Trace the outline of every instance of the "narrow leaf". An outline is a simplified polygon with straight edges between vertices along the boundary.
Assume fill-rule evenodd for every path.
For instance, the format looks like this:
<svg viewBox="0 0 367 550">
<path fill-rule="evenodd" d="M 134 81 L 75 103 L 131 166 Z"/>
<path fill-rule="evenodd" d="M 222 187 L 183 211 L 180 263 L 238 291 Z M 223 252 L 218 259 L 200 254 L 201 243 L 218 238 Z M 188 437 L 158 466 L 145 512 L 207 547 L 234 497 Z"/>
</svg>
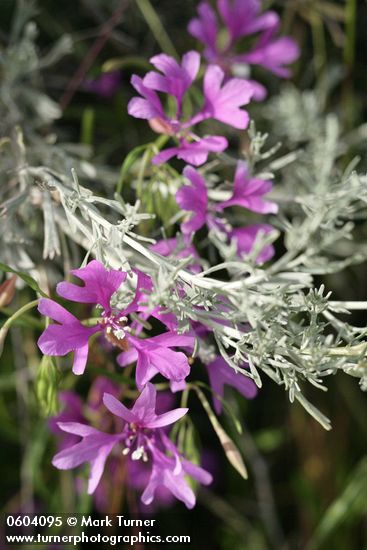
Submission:
<svg viewBox="0 0 367 550">
<path fill-rule="evenodd" d="M 0 271 L 7 273 L 9 272 L 17 275 L 31 288 L 35 291 L 42 295 L 44 297 L 48 297 L 46 293 L 43 292 L 36 281 L 29 275 L 23 272 L 22 272 L 15 270 L 9 266 L 0 262 Z"/>
<path fill-rule="evenodd" d="M 223 448 L 228 460 L 239 474 L 246 480 L 248 477 L 247 470 L 240 453 L 233 441 L 225 431 L 219 422 L 203 392 L 197 387 L 193 386 L 205 410 Z"/>
</svg>

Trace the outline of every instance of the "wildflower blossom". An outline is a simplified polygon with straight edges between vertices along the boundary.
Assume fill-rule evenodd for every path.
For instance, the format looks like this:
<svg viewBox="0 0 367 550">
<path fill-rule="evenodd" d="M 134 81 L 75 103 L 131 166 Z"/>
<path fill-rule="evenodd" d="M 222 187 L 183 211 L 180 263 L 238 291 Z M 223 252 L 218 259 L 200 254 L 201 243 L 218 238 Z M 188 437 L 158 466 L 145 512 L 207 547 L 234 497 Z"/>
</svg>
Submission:
<svg viewBox="0 0 367 550">
<path fill-rule="evenodd" d="M 102 309 L 102 313 L 94 326 L 86 326 L 64 308 L 50 299 L 41 299 L 39 303 L 39 311 L 57 322 L 48 326 L 38 340 L 38 344 L 43 354 L 61 356 L 74 351 L 73 374 L 83 374 L 87 362 L 89 338 L 94 334 L 102 332 L 108 341 L 119 349 L 126 351 L 117 359 L 122 366 L 137 360 L 136 378 L 138 386 L 142 387 L 146 382 L 159 372 L 174 383 L 179 383 L 186 377 L 190 369 L 187 357 L 181 352 L 173 351 L 173 347 L 193 348 L 194 339 L 188 335 L 178 335 L 171 331 L 150 338 L 142 339 L 130 333 L 131 328 L 126 326 L 128 320 L 126 316 L 133 312 L 139 311 L 142 298 L 152 285 L 150 278 L 137 270 L 137 283 L 134 298 L 127 306 L 122 308 L 114 306 L 112 298 L 126 280 L 127 274 L 121 271 L 108 270 L 99 262 L 94 260 L 85 267 L 71 272 L 85 283 L 83 287 L 65 281 L 57 285 L 57 292 L 60 296 L 76 302 L 99 305 Z M 171 316 L 166 320 L 164 315 L 160 315 L 160 307 L 150 312 L 161 320 L 172 323 Z"/>
<path fill-rule="evenodd" d="M 85 404 L 75 391 L 66 391 L 60 392 L 59 397 L 63 407 L 61 412 L 50 419 L 48 424 L 51 431 L 56 437 L 58 452 L 71 447 L 80 442 L 80 436 L 64 431 L 59 427 L 59 423 L 66 423 L 70 422 L 87 424 L 90 419 L 96 429 L 104 431 L 112 429 L 121 431 L 125 422 L 120 418 L 110 413 L 103 403 L 103 396 L 105 392 L 117 398 L 121 395 L 121 388 L 106 377 L 99 376 L 94 381 L 89 391 Z M 125 458 L 122 454 L 118 456 L 109 455 L 106 468 L 100 482 L 93 493 L 93 499 L 97 510 L 103 513 L 109 511 L 109 500 L 112 490 L 124 479 L 128 486 L 136 490 L 143 490 L 149 479 L 150 473 L 149 465 L 140 461 L 130 461 L 126 464 Z M 158 392 L 156 402 L 156 411 L 163 412 L 171 408 L 175 399 L 171 392 Z M 165 488 L 160 488 L 157 492 L 155 500 L 157 505 L 171 505 L 174 498 Z M 80 487 L 77 479 L 77 487 L 81 492 L 83 487 Z M 129 475 L 123 473 L 127 469 Z"/>
<path fill-rule="evenodd" d="M 121 71 L 111 71 L 103 73 L 98 77 L 93 79 L 87 79 L 85 82 L 83 87 L 86 91 L 94 93 L 103 98 L 108 99 L 112 98 L 118 89 L 121 83 Z"/>
<path fill-rule="evenodd" d="M 274 230 L 272 225 L 260 223 L 258 224 L 253 224 L 238 228 L 231 229 L 228 233 L 228 237 L 235 242 L 238 256 L 241 257 L 246 256 L 251 253 L 259 233 L 268 234 Z M 275 253 L 275 248 L 271 245 L 265 245 L 259 253 L 256 258 L 257 263 L 261 264 L 271 259 Z"/>
<path fill-rule="evenodd" d="M 217 210 L 222 210 L 225 208 L 236 205 L 245 208 L 254 212 L 265 214 L 272 213 L 274 214 L 278 212 L 278 205 L 273 202 L 264 200 L 263 196 L 272 190 L 272 182 L 258 178 L 250 178 L 248 171 L 247 164 L 242 161 L 238 161 L 234 179 L 233 192 L 231 198 L 225 201 L 220 202 L 216 207 Z"/>
<path fill-rule="evenodd" d="M 207 159 L 209 152 L 220 152 L 227 148 L 228 144 L 227 140 L 221 136 L 209 136 L 199 137 L 190 128 L 207 119 L 215 119 L 240 129 L 245 129 L 249 121 L 248 114 L 240 108 L 248 104 L 253 94 L 253 88 L 249 83 L 241 79 L 229 79 L 223 86 L 224 73 L 221 68 L 212 66 L 208 68 L 204 76 L 204 104 L 201 110 L 185 121 L 182 115 L 182 105 L 185 94 L 191 86 L 197 75 L 200 64 L 200 55 L 194 51 L 190 51 L 183 56 L 181 66 L 171 57 L 164 54 L 157 55 L 150 60 L 160 73 L 154 71 L 150 72 L 142 79 L 134 74 L 131 81 L 133 86 L 141 97 L 135 97 L 128 103 L 128 111 L 131 116 L 147 120 L 154 131 L 174 137 L 178 140 L 178 146 L 169 148 L 162 151 L 153 158 L 153 163 L 160 164 L 175 156 L 190 164 L 197 165 L 203 164 Z M 166 115 L 157 92 L 163 92 L 175 98 L 175 114 L 171 117 Z"/>
<path fill-rule="evenodd" d="M 86 267 L 74 270 L 70 272 L 84 282 L 84 287 L 68 282 L 59 283 L 56 289 L 59 296 L 77 302 L 98 305 L 102 308 L 101 321 L 94 326 L 85 326 L 73 315 L 57 303 L 49 299 L 41 299 L 38 308 L 41 314 L 51 318 L 59 324 L 50 324 L 42 334 L 38 341 L 38 346 L 45 355 L 62 356 L 72 351 L 74 352 L 73 373 L 79 375 L 84 372 L 88 355 L 88 340 L 94 334 L 103 331 L 108 339 L 113 339 L 122 342 L 125 336 L 123 328 L 126 319 L 124 312 L 114 311 L 111 302 L 112 295 L 119 289 L 122 283 L 126 281 L 127 273 L 122 271 L 108 270 L 98 261 L 93 260 Z"/>
<path fill-rule="evenodd" d="M 157 488 L 163 485 L 177 498 L 181 500 L 190 508 L 195 505 L 195 495 L 185 479 L 185 474 L 190 475 L 202 483 L 206 484 L 211 482 L 211 475 L 200 467 L 192 464 L 183 457 L 165 432 L 165 428 L 183 417 L 187 412 L 187 408 L 180 408 L 156 415 L 156 388 L 148 382 L 132 408 L 128 409 L 111 394 L 105 393 L 103 400 L 106 407 L 111 413 L 124 421 L 124 426 L 121 432 L 117 434 L 109 434 L 101 432 L 87 425 L 71 422 L 58 424 L 63 431 L 80 436 L 81 441 L 69 448 L 63 450 L 54 457 L 53 462 L 54 466 L 60 469 L 70 469 L 78 466 L 85 462 L 89 462 L 91 466 L 87 492 L 92 493 L 96 490 L 102 476 L 107 458 L 115 446 L 119 445 L 123 447 L 123 454 L 128 460 L 137 461 L 141 460 L 146 463 L 151 465 L 151 473 L 148 484 L 143 493 L 142 498 L 142 503 L 149 504 L 153 501 Z"/>
<path fill-rule="evenodd" d="M 217 229 L 226 235 L 229 240 L 235 239 L 238 257 L 250 253 L 257 236 L 260 231 L 268 233 L 273 229 L 269 224 L 254 224 L 239 228 L 231 228 L 225 219 L 218 217 L 218 213 L 231 206 L 237 205 L 252 211 L 260 213 L 276 213 L 279 207 L 273 202 L 264 200 L 263 196 L 271 190 L 272 186 L 271 182 L 256 178 L 249 177 L 245 163 L 239 162 L 237 166 L 232 194 L 228 200 L 212 204 L 209 200 L 208 190 L 204 178 L 193 168 L 188 166 L 184 170 L 183 175 L 190 180 L 190 185 L 184 185 L 176 192 L 176 200 L 181 209 L 190 213 L 186 220 L 181 223 L 181 229 L 184 235 L 192 234 L 207 225 L 209 229 Z M 274 249 L 268 244 L 261 251 L 256 259 L 260 263 L 272 258 Z"/>
<path fill-rule="evenodd" d="M 291 37 L 278 37 L 280 22 L 279 16 L 273 11 L 268 11 L 261 13 L 261 0 L 217 0 L 217 8 L 227 35 L 225 43 L 219 38 L 223 32 L 216 13 L 206 0 L 198 5 L 198 16 L 189 22 L 188 31 L 205 46 L 204 55 L 208 62 L 219 65 L 227 74 L 236 73 L 239 69 L 243 75 L 248 65 L 259 65 L 280 77 L 285 78 L 290 76 L 290 70 L 286 67 L 299 57 L 299 47 Z M 265 87 L 252 81 L 255 90 L 254 99 L 261 100 L 266 96 Z M 245 52 L 241 51 L 241 40 L 245 37 L 252 37 L 257 36 L 254 44 Z"/>
<path fill-rule="evenodd" d="M 136 361 L 136 381 L 138 388 L 142 388 L 146 383 L 159 373 L 169 380 L 174 383 L 180 383 L 187 377 L 190 371 L 190 367 L 187 357 L 183 352 L 175 351 L 171 348 L 180 347 L 192 349 L 194 345 L 194 339 L 192 335 L 178 335 L 173 331 L 169 331 L 159 335 L 144 339 L 141 339 L 128 334 L 129 350 L 122 353 L 116 358 L 120 366 L 126 366 Z"/>
<path fill-rule="evenodd" d="M 213 400 L 215 411 L 220 414 L 222 407 L 222 401 L 219 399 L 224 397 L 224 386 L 227 385 L 231 386 L 237 390 L 242 395 L 248 399 L 254 398 L 257 393 L 257 388 L 255 383 L 251 379 L 240 373 L 236 373 L 234 369 L 227 364 L 223 357 L 218 356 L 215 360 L 207 364 L 206 367 L 208 374 L 211 387 L 214 391 Z M 242 365 L 241 368 L 245 368 L 249 365 Z"/>
<path fill-rule="evenodd" d="M 201 271 L 201 267 L 199 263 L 195 263 L 195 259 L 199 260 L 199 256 L 196 250 L 192 244 L 190 244 L 187 238 L 180 239 L 173 237 L 174 238 L 163 239 L 157 242 L 151 246 L 151 250 L 165 257 L 173 257 L 178 259 L 182 259 L 190 257 L 194 258 L 193 259 L 193 263 L 188 265 L 187 269 L 193 273 L 198 273 Z"/>
</svg>

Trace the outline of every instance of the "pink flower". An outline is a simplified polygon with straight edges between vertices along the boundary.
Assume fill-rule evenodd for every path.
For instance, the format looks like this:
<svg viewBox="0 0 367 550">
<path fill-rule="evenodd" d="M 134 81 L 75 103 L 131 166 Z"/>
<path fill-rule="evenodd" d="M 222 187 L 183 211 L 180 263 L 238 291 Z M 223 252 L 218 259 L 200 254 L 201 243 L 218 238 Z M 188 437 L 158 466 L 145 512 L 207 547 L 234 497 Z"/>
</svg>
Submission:
<svg viewBox="0 0 367 550">
<path fill-rule="evenodd" d="M 207 159 L 209 152 L 220 152 L 227 148 L 228 144 L 227 140 L 221 136 L 208 136 L 200 137 L 191 131 L 191 127 L 209 118 L 218 120 L 237 128 L 245 129 L 248 124 L 249 118 L 247 113 L 240 108 L 248 104 L 254 92 L 252 85 L 241 79 L 231 79 L 222 86 L 224 75 L 223 71 L 218 67 L 208 67 L 204 79 L 204 104 L 202 109 L 186 121 L 182 117 L 182 104 L 185 94 L 191 86 L 197 75 L 200 64 L 200 55 L 194 51 L 190 51 L 183 56 L 181 65 L 174 59 L 164 54 L 155 56 L 150 60 L 160 72 L 151 71 L 142 79 L 134 75 L 131 81 L 133 86 L 142 97 L 135 97 L 128 103 L 128 111 L 131 116 L 148 120 L 153 130 L 177 138 L 178 145 L 162 151 L 153 158 L 153 163 L 160 164 L 175 156 L 193 165 L 203 164 Z M 157 92 L 166 93 L 175 99 L 176 106 L 174 116 L 170 117 L 166 115 Z"/>
<path fill-rule="evenodd" d="M 191 235 L 206 225 L 211 229 L 216 229 L 225 234 L 229 240 L 235 239 L 238 257 L 241 257 L 250 253 L 252 249 L 259 231 L 269 233 L 273 228 L 268 224 L 255 224 L 238 228 L 230 228 L 224 219 L 217 215 L 225 209 L 236 205 L 258 213 L 275 213 L 279 210 L 276 203 L 264 200 L 263 196 L 271 190 L 272 186 L 271 182 L 257 178 L 251 178 L 248 174 L 246 163 L 239 162 L 236 170 L 232 196 L 227 200 L 214 204 L 210 203 L 205 179 L 192 167 L 186 166 L 182 174 L 190 181 L 190 185 L 184 185 L 176 192 L 176 201 L 180 208 L 189 212 L 187 219 L 181 223 L 181 230 L 184 235 Z M 262 263 L 270 259 L 274 254 L 274 248 L 270 245 L 266 245 L 257 257 L 257 262 Z"/>
<path fill-rule="evenodd" d="M 252 380 L 241 373 L 236 373 L 233 368 L 227 364 L 223 357 L 219 356 L 214 360 L 206 365 L 211 387 L 214 391 L 213 400 L 215 411 L 220 415 L 222 408 L 222 402 L 217 396 L 223 399 L 224 393 L 224 386 L 227 385 L 231 386 L 237 390 L 243 396 L 248 399 L 254 398 L 257 394 L 257 388 L 255 384 Z M 249 365 L 244 365 L 240 367 L 245 369 Z"/>
<path fill-rule="evenodd" d="M 236 169 L 232 197 L 228 200 L 222 202 L 217 205 L 216 210 L 222 210 L 228 207 L 237 205 L 252 211 L 264 214 L 272 213 L 274 214 L 278 212 L 278 205 L 273 202 L 264 200 L 263 196 L 272 190 L 272 183 L 269 181 L 256 178 L 251 178 L 248 173 L 247 165 L 245 162 L 239 161 Z"/>
<path fill-rule="evenodd" d="M 272 225 L 260 223 L 258 224 L 254 224 L 243 227 L 232 229 L 228 234 L 229 238 L 235 241 L 237 249 L 237 254 L 239 257 L 246 256 L 251 253 L 256 239 L 259 232 L 267 234 L 274 230 Z M 255 261 L 260 264 L 270 260 L 275 255 L 275 248 L 271 245 L 266 245 L 259 253 Z"/>
<path fill-rule="evenodd" d="M 120 287 L 122 283 L 126 281 L 127 273 L 115 270 L 107 270 L 100 262 L 93 260 L 85 267 L 70 272 L 84 282 L 84 286 L 80 286 L 67 282 L 57 284 L 57 293 L 62 297 L 76 302 L 99 305 L 102 309 L 102 320 L 94 326 L 84 326 L 78 319 L 57 303 L 49 299 L 41 299 L 38 308 L 40 313 L 52 319 L 58 323 L 49 325 L 42 334 L 38 341 L 38 346 L 44 354 L 52 356 L 62 356 L 74 351 L 73 373 L 79 375 L 84 372 L 88 355 L 88 341 L 93 334 L 103 331 L 108 338 L 115 337 L 122 341 L 125 335 L 123 328 L 125 319 L 125 313 L 121 311 L 115 311 L 111 305 L 111 299 L 113 295 Z"/>
<path fill-rule="evenodd" d="M 191 256 L 194 260 L 197 259 L 199 260 L 199 256 L 196 250 L 193 245 L 191 245 L 187 239 L 184 239 L 182 243 L 176 238 L 171 238 L 167 239 L 163 239 L 159 241 L 155 244 L 151 246 L 151 250 L 165 257 L 171 257 L 171 256 L 175 259 L 181 259 L 186 258 Z M 201 271 L 201 267 L 199 263 L 194 263 L 187 266 L 187 269 L 193 273 L 198 273 Z"/>
<path fill-rule="evenodd" d="M 187 356 L 183 353 L 172 349 L 177 347 L 186 348 L 192 350 L 194 345 L 194 337 L 191 335 L 179 335 L 172 331 L 148 338 L 141 339 L 128 334 L 128 341 L 130 345 L 130 349 L 120 354 L 117 359 L 118 363 L 122 366 L 126 366 L 136 361 L 136 381 L 138 388 L 141 388 L 158 373 L 162 375 L 173 383 L 178 383 L 183 382 L 190 372 L 190 367 Z"/>
<path fill-rule="evenodd" d="M 135 295 L 131 303 L 122 309 L 113 306 L 111 302 L 112 297 L 126 279 L 127 273 L 108 269 L 96 261 L 92 261 L 84 268 L 71 271 L 85 283 L 83 287 L 66 281 L 57 285 L 57 293 L 65 298 L 78 302 L 100 305 L 102 309 L 101 318 L 91 327 L 84 326 L 79 320 L 57 303 L 48 299 L 40 299 L 39 311 L 59 323 L 49 325 L 38 340 L 38 345 L 44 354 L 62 356 L 74 351 L 73 374 L 83 374 L 87 360 L 89 339 L 94 333 L 102 332 L 108 341 L 124 352 L 118 356 L 118 361 L 122 367 L 137 360 L 136 377 L 137 384 L 140 389 L 159 372 L 175 386 L 183 382 L 191 369 L 185 354 L 172 348 L 183 347 L 189 350 L 193 348 L 194 338 L 190 335 L 179 335 L 173 330 L 148 338 L 138 338 L 141 327 L 136 321 L 130 327 L 126 326 L 128 320 L 127 315 L 133 312 L 142 312 L 144 317 L 154 316 L 170 328 L 175 329 L 178 322 L 172 314 L 162 313 L 160 305 L 150 311 L 140 303 L 146 299 L 146 293 L 153 289 L 150 277 L 135 269 L 137 279 Z M 135 335 L 130 331 L 135 327 Z"/>
<path fill-rule="evenodd" d="M 111 394 L 105 393 L 103 400 L 106 407 L 111 413 L 124 421 L 124 426 L 121 432 L 117 434 L 108 434 L 97 430 L 87 425 L 72 422 L 60 423 L 59 427 L 64 431 L 79 436 L 82 440 L 71 447 L 60 452 L 53 458 L 53 465 L 62 470 L 74 468 L 86 462 L 90 463 L 91 467 L 88 486 L 88 493 L 94 493 L 101 479 L 105 466 L 106 461 L 113 448 L 117 445 L 123 446 L 123 455 L 134 461 L 141 461 L 151 465 L 151 474 L 146 488 L 142 496 L 142 503 L 149 504 L 153 501 L 157 487 L 164 486 L 177 498 L 185 503 L 187 507 L 192 508 L 195 503 L 195 496 L 183 475 L 190 475 L 202 483 L 210 483 L 212 479 L 211 475 L 201 468 L 192 464 L 184 458 L 166 434 L 165 428 L 177 421 L 187 413 L 188 409 L 182 408 L 171 410 L 162 414 L 156 414 L 156 389 L 152 384 L 148 383 L 136 401 L 132 409 L 128 409 Z"/>
<path fill-rule="evenodd" d="M 261 0 L 217 0 L 217 8 L 224 25 L 220 28 L 216 12 L 206 1 L 200 3 L 198 9 L 198 16 L 190 21 L 188 29 L 191 34 L 205 45 L 204 55 L 208 62 L 219 65 L 228 73 L 234 73 L 237 65 L 259 65 L 280 77 L 286 78 L 290 76 L 290 70 L 285 66 L 294 62 L 299 56 L 299 47 L 292 38 L 276 36 L 280 26 L 279 16 L 273 11 L 261 12 Z M 243 52 L 241 48 L 241 39 L 255 35 L 258 37 L 254 45 L 250 46 L 248 51 Z M 254 99 L 262 101 L 267 93 L 261 84 L 253 83 L 255 87 Z M 224 29 L 228 36 L 226 43 L 218 39 Z"/>
</svg>

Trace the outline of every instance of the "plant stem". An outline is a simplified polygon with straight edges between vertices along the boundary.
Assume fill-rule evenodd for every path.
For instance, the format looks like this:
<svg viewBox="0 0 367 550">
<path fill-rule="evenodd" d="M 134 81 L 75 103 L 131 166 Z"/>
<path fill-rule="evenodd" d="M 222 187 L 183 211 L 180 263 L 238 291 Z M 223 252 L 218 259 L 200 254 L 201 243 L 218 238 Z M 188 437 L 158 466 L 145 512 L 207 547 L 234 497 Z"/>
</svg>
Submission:
<svg viewBox="0 0 367 550">
<path fill-rule="evenodd" d="M 354 67 L 355 59 L 356 28 L 357 5 L 356 0 L 347 0 L 345 7 L 346 33 L 346 38 L 344 46 L 344 61 L 351 70 Z"/>
<path fill-rule="evenodd" d="M 151 3 L 150 0 L 135 0 L 144 18 L 152 32 L 156 40 L 163 51 L 168 54 L 174 57 L 178 57 L 177 52 L 162 23 Z"/>
<path fill-rule="evenodd" d="M 336 307 L 340 306 L 346 309 L 351 310 L 367 310 L 367 301 L 329 301 L 330 307 Z"/>
<path fill-rule="evenodd" d="M 354 94 L 354 90 L 353 73 L 355 65 L 356 32 L 357 4 L 356 0 L 347 0 L 345 6 L 345 10 L 346 32 L 343 56 L 348 73 L 344 81 L 343 91 L 342 93 L 347 127 L 351 129 L 354 127 L 355 117 Z"/>
<path fill-rule="evenodd" d="M 10 317 L 7 320 L 4 324 L 2 328 L 4 329 L 8 329 L 17 318 L 21 316 L 27 311 L 38 305 L 39 300 L 38 299 L 28 303 L 19 309 Z"/>
<path fill-rule="evenodd" d="M 103 26 L 100 34 L 97 38 L 89 51 L 76 71 L 74 75 L 68 84 L 66 89 L 60 101 L 60 105 L 63 110 L 68 106 L 75 93 L 83 81 L 85 76 L 105 44 L 113 30 L 120 21 L 122 14 L 128 6 L 130 0 L 123 0 L 119 5 L 108 21 Z"/>
<path fill-rule="evenodd" d="M 311 24 L 312 36 L 314 51 L 314 57 L 315 71 L 317 76 L 320 77 L 322 74 L 326 64 L 326 48 L 324 30 L 322 18 L 320 16 L 315 10 L 310 14 L 311 20 Z"/>
</svg>

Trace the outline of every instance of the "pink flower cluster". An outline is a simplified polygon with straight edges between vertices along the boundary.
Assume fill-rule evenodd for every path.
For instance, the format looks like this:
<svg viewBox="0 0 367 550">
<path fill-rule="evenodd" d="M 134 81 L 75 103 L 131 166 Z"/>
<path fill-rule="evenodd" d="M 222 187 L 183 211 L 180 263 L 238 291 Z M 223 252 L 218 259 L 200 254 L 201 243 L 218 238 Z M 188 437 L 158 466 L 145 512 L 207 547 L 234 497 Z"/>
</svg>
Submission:
<svg viewBox="0 0 367 550">
<path fill-rule="evenodd" d="M 228 147 L 228 141 L 222 136 L 208 136 L 200 137 L 193 132 L 192 128 L 207 119 L 214 119 L 239 129 L 245 129 L 249 121 L 249 115 L 241 107 L 248 104 L 253 94 L 252 86 L 247 82 L 241 79 L 233 78 L 223 84 L 225 74 L 219 66 L 209 66 L 205 72 L 203 88 L 204 96 L 204 102 L 202 108 L 190 118 L 185 119 L 182 114 L 182 104 L 184 96 L 193 83 L 198 73 L 200 65 L 200 55 L 194 50 L 183 55 L 181 66 L 173 58 L 162 53 L 150 59 L 151 63 L 163 74 L 151 71 L 142 79 L 134 74 L 132 78 L 132 85 L 141 96 L 133 98 L 128 105 L 128 111 L 131 116 L 148 120 L 150 125 L 154 131 L 177 138 L 178 145 L 164 150 L 153 158 L 153 163 L 158 164 L 164 163 L 175 156 L 193 165 L 202 165 L 207 159 L 209 152 L 222 152 Z M 157 92 L 164 92 L 175 99 L 175 111 L 173 116 L 166 115 Z"/>
<path fill-rule="evenodd" d="M 59 439 L 59 449 L 53 460 L 55 467 L 63 470 L 77 467 L 84 463 L 90 463 L 88 493 L 94 493 L 97 507 L 108 499 L 104 474 L 107 463 L 109 476 L 117 480 L 121 462 L 128 473 L 127 482 L 134 489 L 142 490 L 141 503 L 151 505 L 153 501 L 168 502 L 174 497 L 191 509 L 195 504 L 195 495 L 187 479 L 189 477 L 205 485 L 212 481 L 212 475 L 202 467 L 187 460 L 168 429 L 187 414 L 188 408 L 171 408 L 176 393 L 186 389 L 192 363 L 190 357 L 195 347 L 199 349 L 199 358 L 205 367 L 212 391 L 215 412 L 221 414 L 224 386 L 231 386 L 246 398 L 253 398 L 258 390 L 251 379 L 235 372 L 217 352 L 200 354 L 200 349 L 213 349 L 210 330 L 201 323 L 190 321 L 190 330 L 180 334 L 178 319 L 160 306 L 148 308 L 149 296 L 154 290 L 152 277 L 136 269 L 130 273 L 106 267 L 95 259 L 84 267 L 71 272 L 79 281 L 79 285 L 65 280 L 57 285 L 57 294 L 64 299 L 88 306 L 92 317 L 82 321 L 54 300 L 42 298 L 39 303 L 39 312 L 55 322 L 46 327 L 38 341 L 39 348 L 45 355 L 62 356 L 73 353 L 73 373 L 80 376 L 85 372 L 92 337 L 98 336 L 105 349 L 118 351 L 117 364 L 121 367 L 135 366 L 136 401 L 129 409 L 119 399 L 126 399 L 122 377 L 120 386 L 104 378 L 96 378 L 85 406 L 75 392 L 62 392 L 63 411 L 51 420 L 50 427 Z M 175 140 L 175 146 L 160 151 L 153 159 L 154 164 L 163 164 L 175 156 L 189 164 L 183 171 L 185 182 L 176 193 L 176 201 L 183 214 L 179 235 L 156 243 L 151 249 L 161 256 L 192 259 L 187 269 L 195 273 L 201 272 L 200 258 L 194 243 L 196 233 L 206 228 L 220 234 L 229 245 L 233 243 L 240 259 L 250 254 L 259 235 L 272 231 L 271 225 L 260 222 L 234 228 L 226 217 L 228 210 L 234 207 L 262 215 L 278 213 L 277 205 L 265 197 L 272 189 L 271 182 L 252 175 L 245 161 L 237 162 L 233 183 L 224 189 L 224 200 L 214 200 L 211 187 L 202 174 L 193 167 L 205 163 L 210 153 L 222 153 L 229 145 L 223 135 L 200 135 L 198 128 L 203 121 L 214 120 L 242 131 L 249 125 L 249 114 L 243 109 L 252 99 L 261 100 L 267 94 L 262 84 L 233 76 L 240 66 L 259 65 L 282 77 L 290 76 L 286 66 L 298 57 L 298 47 L 291 38 L 277 36 L 280 18 L 272 11 L 262 13 L 260 0 L 216 0 L 222 28 L 216 12 L 207 0 L 199 4 L 197 17 L 189 23 L 189 32 L 205 45 L 204 56 L 208 64 L 204 70 L 201 106 L 189 116 L 184 104 L 199 74 L 201 60 L 199 52 L 191 51 L 183 55 L 181 63 L 166 54 L 156 55 L 150 60 L 155 69 L 142 77 L 133 75 L 132 84 L 139 95 L 129 100 L 128 111 L 131 116 L 147 120 L 153 130 Z M 170 388 L 170 403 L 161 409 L 161 397 L 168 392 L 158 393 L 152 382 L 158 376 L 164 377 Z M 90 89 L 106 95 L 111 82 L 112 75 L 90 85 Z M 273 246 L 267 245 L 257 253 L 256 263 L 268 261 L 274 254 Z M 243 37 L 256 39 L 247 52 L 240 51 Z M 151 320 L 161 328 L 159 335 L 147 329 Z M 169 109 L 163 105 L 164 94 L 170 97 Z M 224 29 L 227 37 L 224 43 L 218 38 Z"/>
<path fill-rule="evenodd" d="M 238 72 L 245 73 L 248 66 L 255 65 L 260 66 L 280 77 L 285 78 L 289 77 L 291 73 L 287 66 L 297 60 L 300 52 L 297 43 L 290 37 L 277 37 L 280 25 L 280 17 L 273 11 L 261 12 L 261 0 L 217 0 L 217 7 L 221 20 L 220 25 L 216 12 L 207 1 L 201 2 L 198 7 L 198 16 L 190 21 L 188 31 L 205 46 L 204 53 L 206 60 L 210 63 L 219 65 L 227 75 Z M 266 89 L 257 82 L 251 81 L 254 88 L 254 99 L 261 101 L 266 97 Z M 254 43 L 246 52 L 241 45 L 244 38 L 249 39 L 256 37 Z M 227 38 L 224 42 L 220 40 L 220 36 L 225 32 Z"/>
<path fill-rule="evenodd" d="M 105 408 L 102 426 L 106 424 L 106 411 L 120 418 L 120 431 L 111 435 L 84 422 L 78 406 L 71 407 L 76 400 L 69 395 L 67 399 L 70 411 L 66 416 L 61 414 L 57 423 L 53 422 L 53 429 L 67 434 L 68 438 L 63 441 L 62 450 L 54 457 L 53 464 L 60 469 L 74 468 L 85 462 L 89 462 L 91 467 L 88 490 L 92 494 L 97 488 L 102 476 L 107 458 L 118 446 L 128 461 L 142 461 L 144 469 L 148 464 L 151 472 L 141 500 L 145 505 L 153 501 L 156 490 L 163 486 L 190 508 L 195 505 L 195 495 L 185 479 L 187 474 L 201 483 L 210 483 L 211 475 L 200 467 L 186 460 L 168 436 L 165 428 L 183 417 L 189 409 L 174 409 L 159 415 L 155 413 L 156 401 L 156 389 L 149 381 L 159 373 L 169 381 L 173 392 L 185 389 L 186 379 L 190 372 L 190 366 L 187 354 L 194 348 L 195 328 L 188 334 L 177 334 L 178 321 L 172 314 L 166 314 L 158 307 L 147 313 L 144 303 L 146 295 L 152 288 L 152 282 L 149 276 L 135 270 L 136 283 L 133 299 L 123 308 L 113 306 L 114 295 L 124 293 L 128 277 L 126 272 L 106 268 L 99 262 L 94 260 L 84 267 L 71 272 L 85 284 L 81 286 L 68 282 L 58 283 L 57 290 L 59 296 L 77 302 L 97 306 L 100 313 L 92 327 L 86 325 L 53 300 L 42 298 L 39 303 L 39 311 L 56 322 L 45 329 L 37 343 L 45 355 L 62 356 L 74 352 L 73 372 L 78 375 L 83 374 L 87 362 L 90 337 L 99 333 L 120 352 L 116 360 L 120 366 L 126 366 L 136 362 L 136 385 L 142 392 L 130 411 L 109 391 L 104 392 L 97 408 Z M 253 382 L 237 374 L 227 365 L 220 361 L 220 368 L 214 373 L 213 362 L 208 367 L 211 382 L 218 396 L 223 395 L 223 384 L 232 385 L 248 397 L 253 397 L 256 391 Z M 153 316 L 169 329 L 159 335 L 142 337 L 142 326 L 135 316 L 132 322 L 128 323 L 128 316 L 132 313 L 141 314 L 144 321 Z M 186 353 L 176 350 L 182 348 Z"/>
<path fill-rule="evenodd" d="M 188 31 L 205 45 L 204 56 L 208 63 L 204 74 L 202 91 L 203 101 L 201 108 L 190 117 L 183 116 L 183 102 L 198 75 L 200 67 L 200 54 L 193 50 L 183 55 L 181 64 L 167 54 L 160 54 L 149 59 L 157 71 L 148 72 L 143 79 L 136 75 L 132 77 L 131 83 L 140 96 L 132 99 L 128 105 L 128 113 L 134 117 L 147 120 L 154 131 L 176 139 L 177 145 L 161 151 L 153 159 L 153 164 L 161 164 L 174 157 L 196 166 L 203 164 L 207 160 L 209 153 L 221 153 L 228 147 L 228 141 L 224 136 L 212 135 L 199 136 L 194 130 L 195 126 L 208 119 L 216 120 L 237 129 L 246 129 L 249 122 L 249 115 L 242 107 L 249 104 L 250 100 L 262 101 L 266 96 L 266 91 L 263 85 L 253 80 L 230 76 L 237 71 L 242 74 L 249 65 L 259 65 L 282 78 L 290 76 L 290 70 L 285 66 L 297 60 L 300 51 L 294 40 L 288 37 L 276 37 L 280 24 L 279 16 L 273 11 L 261 13 L 261 2 L 257 0 L 217 0 L 217 6 L 228 37 L 224 46 L 220 45 L 219 36 L 221 32 L 216 14 L 207 0 L 199 4 L 198 17 L 189 22 Z M 259 37 L 254 46 L 244 53 L 236 53 L 237 46 L 241 39 L 255 35 Z M 174 99 L 175 106 L 174 113 L 169 115 L 165 111 L 158 93 L 166 94 Z"/>
</svg>

